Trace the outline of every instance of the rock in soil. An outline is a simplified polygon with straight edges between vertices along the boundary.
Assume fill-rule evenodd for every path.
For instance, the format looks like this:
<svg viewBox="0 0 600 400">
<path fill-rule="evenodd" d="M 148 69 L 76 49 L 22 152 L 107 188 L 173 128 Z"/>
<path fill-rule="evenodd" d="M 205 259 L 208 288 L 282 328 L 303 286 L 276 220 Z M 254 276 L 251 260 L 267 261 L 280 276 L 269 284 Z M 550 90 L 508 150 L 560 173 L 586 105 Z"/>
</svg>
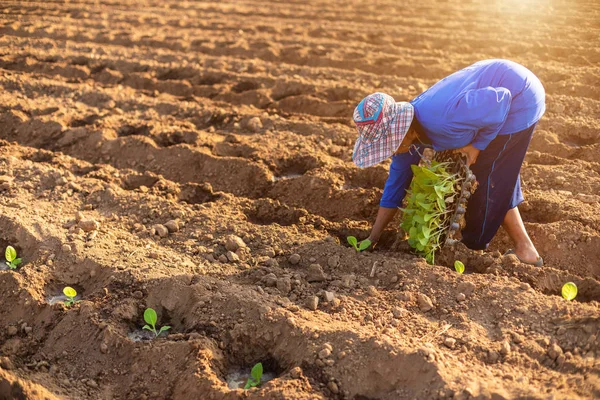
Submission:
<svg viewBox="0 0 600 400">
<path fill-rule="evenodd" d="M 306 307 L 310 310 L 314 311 L 317 310 L 319 302 L 319 300 L 318 296 L 309 296 L 306 300 Z"/>
<path fill-rule="evenodd" d="M 426 312 L 432 309 L 433 305 L 432 301 L 427 295 L 420 293 L 417 298 L 418 305 L 421 311 Z"/>
<path fill-rule="evenodd" d="M 246 245 L 242 238 L 238 236 L 234 235 L 228 235 L 225 240 L 225 246 L 227 250 L 234 252 L 238 251 L 238 249 L 247 247 L 246 246 Z"/>
<path fill-rule="evenodd" d="M 321 265 L 314 263 L 316 264 L 310 264 L 307 271 L 307 281 L 310 282 L 320 282 L 326 280 L 326 276 L 321 266 Z"/>
</svg>

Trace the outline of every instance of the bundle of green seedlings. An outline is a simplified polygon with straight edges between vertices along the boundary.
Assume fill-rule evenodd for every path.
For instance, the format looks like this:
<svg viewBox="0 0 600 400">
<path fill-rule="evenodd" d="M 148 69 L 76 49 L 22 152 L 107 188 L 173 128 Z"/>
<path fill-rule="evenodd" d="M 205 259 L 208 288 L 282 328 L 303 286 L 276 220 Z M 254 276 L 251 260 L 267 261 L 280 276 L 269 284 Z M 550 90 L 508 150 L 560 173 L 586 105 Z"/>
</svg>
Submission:
<svg viewBox="0 0 600 400">
<path fill-rule="evenodd" d="M 464 214 L 466 210 L 466 202 L 475 188 L 475 178 L 466 165 L 463 158 L 456 153 L 443 152 L 436 154 L 437 160 L 425 161 L 420 165 L 411 165 L 414 176 L 409 189 L 406 201 L 406 207 L 402 209 L 403 215 L 401 226 L 408 235 L 408 244 L 425 258 L 428 263 L 433 264 L 435 260 L 435 254 L 445 243 L 453 241 L 452 237 L 459 231 L 464 222 Z"/>
</svg>

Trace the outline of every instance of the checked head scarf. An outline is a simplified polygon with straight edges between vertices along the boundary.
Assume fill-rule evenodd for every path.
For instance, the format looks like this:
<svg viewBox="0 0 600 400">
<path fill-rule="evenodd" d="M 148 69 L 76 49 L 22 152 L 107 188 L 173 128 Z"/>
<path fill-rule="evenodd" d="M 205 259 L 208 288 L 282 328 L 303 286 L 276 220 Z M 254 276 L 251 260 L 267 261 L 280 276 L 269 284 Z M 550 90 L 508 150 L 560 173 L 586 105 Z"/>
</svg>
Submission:
<svg viewBox="0 0 600 400">
<path fill-rule="evenodd" d="M 353 161 L 359 168 L 365 168 L 377 164 L 393 155 L 400 145 L 412 123 L 414 112 L 413 106 L 407 102 L 397 102 L 389 95 L 378 92 L 364 98 L 354 110 L 353 119 L 356 125 L 358 134 L 353 153 Z"/>
</svg>

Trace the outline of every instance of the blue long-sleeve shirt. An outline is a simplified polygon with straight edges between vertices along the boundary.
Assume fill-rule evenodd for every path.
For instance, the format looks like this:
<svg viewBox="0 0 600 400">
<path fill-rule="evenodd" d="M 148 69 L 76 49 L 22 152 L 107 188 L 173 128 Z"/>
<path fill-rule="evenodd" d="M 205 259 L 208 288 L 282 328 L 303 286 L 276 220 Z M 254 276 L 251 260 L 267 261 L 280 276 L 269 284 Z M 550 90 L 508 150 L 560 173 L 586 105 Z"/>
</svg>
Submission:
<svg viewBox="0 0 600 400">
<path fill-rule="evenodd" d="M 470 144 L 483 151 L 491 141 L 498 135 L 512 134 L 524 130 L 538 121 L 545 111 L 545 91 L 539 79 L 528 69 L 512 61 L 495 59 L 481 61 L 454 73 L 438 82 L 411 101 L 415 111 L 415 116 L 436 151 L 460 148 Z M 393 155 L 389 175 L 380 204 L 381 207 L 394 208 L 400 206 L 412 178 L 411 164 L 418 164 L 420 157 L 414 152 Z"/>
</svg>

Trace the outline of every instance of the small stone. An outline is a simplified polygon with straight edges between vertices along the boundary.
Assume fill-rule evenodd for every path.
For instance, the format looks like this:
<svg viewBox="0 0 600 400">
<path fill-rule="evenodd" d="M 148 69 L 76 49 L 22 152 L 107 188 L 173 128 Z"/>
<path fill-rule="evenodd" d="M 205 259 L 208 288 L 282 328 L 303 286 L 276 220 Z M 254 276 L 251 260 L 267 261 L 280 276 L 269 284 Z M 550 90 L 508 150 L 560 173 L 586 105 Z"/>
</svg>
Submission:
<svg viewBox="0 0 600 400">
<path fill-rule="evenodd" d="M 30 326 L 26 326 L 23 330 L 25 334 L 26 334 L 28 335 L 32 333 L 33 329 L 34 328 Z"/>
<path fill-rule="evenodd" d="M 154 229 L 155 234 L 162 238 L 167 237 L 169 232 L 167 228 L 163 225 L 159 224 L 157 224 L 153 226 L 153 231 Z"/>
<path fill-rule="evenodd" d="M 225 240 L 225 246 L 227 250 L 235 252 L 240 248 L 244 248 L 247 247 L 243 239 L 238 236 L 234 235 L 228 235 Z"/>
<path fill-rule="evenodd" d="M 453 349 L 456 343 L 456 339 L 455 339 L 451 337 L 447 337 L 444 341 L 444 345 L 449 348 Z"/>
<path fill-rule="evenodd" d="M 218 259 L 221 263 L 227 263 L 228 261 L 228 259 L 226 255 L 225 254 L 221 254 Z"/>
<path fill-rule="evenodd" d="M 301 260 L 301 256 L 298 254 L 293 254 L 289 257 L 288 261 L 293 265 L 297 265 Z"/>
<path fill-rule="evenodd" d="M 171 233 L 178 232 L 180 228 L 178 222 L 174 220 L 167 221 L 164 225 L 168 230 Z"/>
<path fill-rule="evenodd" d="M 367 294 L 371 296 L 377 296 L 378 292 L 378 290 L 373 285 L 369 285 L 367 288 Z"/>
<path fill-rule="evenodd" d="M 411 302 L 414 300 L 414 296 L 411 292 L 403 291 L 404 292 L 400 292 L 397 296 L 397 299 L 400 301 L 407 302 Z"/>
<path fill-rule="evenodd" d="M 290 278 L 282 278 L 277 280 L 277 285 L 276 283 L 277 288 L 282 294 L 287 295 L 291 290 L 291 282 Z"/>
<path fill-rule="evenodd" d="M 458 293 L 456 297 L 457 302 L 462 302 L 466 300 L 466 297 L 464 293 Z"/>
<path fill-rule="evenodd" d="M 310 296 L 306 299 L 306 303 L 305 304 L 308 309 L 313 311 L 317 310 L 319 302 L 319 300 L 318 296 Z"/>
<path fill-rule="evenodd" d="M 399 307 L 395 307 L 392 309 L 392 313 L 395 318 L 400 318 L 404 317 L 408 315 L 408 311 L 406 309 Z"/>
<path fill-rule="evenodd" d="M 78 226 L 80 228 L 85 232 L 90 232 L 96 230 L 98 230 L 100 226 L 99 222 L 93 219 L 83 219 L 79 221 Z"/>
<path fill-rule="evenodd" d="M 235 253 L 231 251 L 227 251 L 226 255 L 227 259 L 231 262 L 239 262 L 240 260 L 239 256 Z"/>
<path fill-rule="evenodd" d="M 302 375 L 302 369 L 299 367 L 294 367 L 290 372 L 290 376 L 294 379 L 299 379 Z"/>
<path fill-rule="evenodd" d="M 329 303 L 330 303 L 334 302 L 335 296 L 334 292 L 329 291 L 325 291 L 324 296 L 325 300 Z"/>
<path fill-rule="evenodd" d="M 9 336 L 15 336 L 18 332 L 18 330 L 16 326 L 15 326 L 12 325 L 7 328 L 7 332 Z"/>
<path fill-rule="evenodd" d="M 531 285 L 530 287 L 529 283 L 523 282 L 520 285 L 520 289 L 526 291 L 531 289 Z"/>
<path fill-rule="evenodd" d="M 12 361 L 7 357 L 0 357 L 0 367 L 1 367 L 6 370 L 12 370 L 14 369 L 14 365 Z"/>
<path fill-rule="evenodd" d="M 519 344 L 522 343 L 524 339 L 523 336 L 520 335 L 516 333 L 513 333 L 512 335 L 512 339 L 515 344 Z"/>
<path fill-rule="evenodd" d="M 309 265 L 307 273 L 307 281 L 310 282 L 320 282 L 326 280 L 326 276 L 321 266 L 317 263 Z"/>
<path fill-rule="evenodd" d="M 246 126 L 250 131 L 255 132 L 259 132 L 263 127 L 262 120 L 258 117 L 252 117 L 246 124 Z"/>
<path fill-rule="evenodd" d="M 499 353 L 504 356 L 508 355 L 511 351 L 511 349 L 510 345 L 508 341 L 503 341 L 501 344 Z"/>
<path fill-rule="evenodd" d="M 499 357 L 499 356 L 498 352 L 491 350 L 489 351 L 488 352 L 488 360 L 490 363 L 494 363 L 498 361 Z"/>
<path fill-rule="evenodd" d="M 267 267 L 274 268 L 280 267 L 279 266 L 279 264 L 277 260 L 273 258 L 268 258 L 264 263 Z"/>
<path fill-rule="evenodd" d="M 356 278 L 355 275 L 351 274 L 347 275 L 343 275 L 341 278 L 342 285 L 346 288 L 351 288 L 354 286 Z"/>
<path fill-rule="evenodd" d="M 78 224 L 81 221 L 85 219 L 85 217 L 83 213 L 81 212 L 77 212 L 75 216 L 75 219 Z"/>
<path fill-rule="evenodd" d="M 328 265 L 330 268 L 334 268 L 338 266 L 340 261 L 340 256 L 338 255 L 334 255 L 328 258 Z"/>
<path fill-rule="evenodd" d="M 105 352 L 106 354 L 108 350 L 108 346 L 105 343 L 101 343 L 100 348 L 101 353 L 105 354 Z"/>
<path fill-rule="evenodd" d="M 462 293 L 466 296 L 468 296 L 472 294 L 476 288 L 476 286 L 473 282 L 465 281 L 458 284 L 457 289 L 460 293 Z"/>
<path fill-rule="evenodd" d="M 319 351 L 318 356 L 321 359 L 325 359 L 329 357 L 331 355 L 332 351 L 328 348 L 323 348 L 323 349 Z"/>
<path fill-rule="evenodd" d="M 426 312 L 432 309 L 433 308 L 433 304 L 431 299 L 426 295 L 421 293 L 420 292 L 417 298 L 418 305 L 421 311 Z"/>
<path fill-rule="evenodd" d="M 547 352 L 548 356 L 553 360 L 556 360 L 559 356 L 563 355 L 563 351 L 560 346 L 559 346 L 555 343 L 549 347 L 549 348 Z"/>
<path fill-rule="evenodd" d="M 67 253 L 71 252 L 71 246 L 67 244 L 64 244 L 62 247 L 62 251 Z"/>
<path fill-rule="evenodd" d="M 338 394 L 339 393 L 339 389 L 337 385 L 334 381 L 330 381 L 327 385 L 328 389 L 334 394 Z"/>
<path fill-rule="evenodd" d="M 95 380 L 91 379 L 88 379 L 87 384 L 89 386 L 94 389 L 98 388 L 98 384 Z"/>
<path fill-rule="evenodd" d="M 142 299 L 143 297 L 143 293 L 141 291 L 137 290 L 132 293 L 132 296 L 137 299 Z"/>
<path fill-rule="evenodd" d="M 264 283 L 265 281 L 266 286 L 273 287 L 275 287 L 277 284 L 278 280 L 277 276 L 273 273 L 269 273 L 263 277 Z"/>
</svg>

